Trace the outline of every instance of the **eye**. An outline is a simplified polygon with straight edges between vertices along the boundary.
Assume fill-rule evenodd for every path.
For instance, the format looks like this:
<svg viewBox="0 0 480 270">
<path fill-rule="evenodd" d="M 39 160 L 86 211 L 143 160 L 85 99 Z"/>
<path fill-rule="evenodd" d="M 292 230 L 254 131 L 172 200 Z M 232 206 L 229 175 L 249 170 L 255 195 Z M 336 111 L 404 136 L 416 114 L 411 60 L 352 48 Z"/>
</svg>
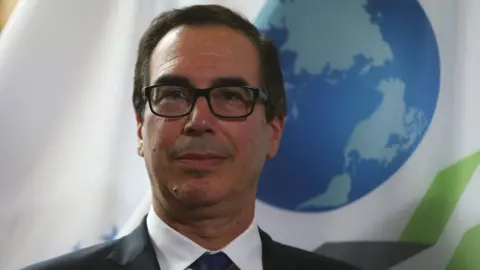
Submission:
<svg viewBox="0 0 480 270">
<path fill-rule="evenodd" d="M 166 99 L 168 100 L 183 99 L 188 99 L 190 98 L 190 94 L 188 90 L 182 87 L 174 86 L 159 86 L 156 92 L 158 95 L 156 99 L 158 100 L 162 100 Z"/>
<path fill-rule="evenodd" d="M 213 94 L 215 98 L 223 100 L 234 101 L 247 101 L 251 99 L 252 94 L 248 91 L 240 87 L 221 87 L 223 88 L 218 88 Z"/>
</svg>

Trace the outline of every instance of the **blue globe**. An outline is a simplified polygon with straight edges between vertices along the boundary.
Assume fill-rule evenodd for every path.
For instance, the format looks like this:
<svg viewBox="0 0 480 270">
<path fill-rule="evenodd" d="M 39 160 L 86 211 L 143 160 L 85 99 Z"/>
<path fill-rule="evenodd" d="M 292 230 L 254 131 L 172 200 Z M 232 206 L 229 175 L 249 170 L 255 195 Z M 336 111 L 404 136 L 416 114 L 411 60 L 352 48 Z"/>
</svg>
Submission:
<svg viewBox="0 0 480 270">
<path fill-rule="evenodd" d="M 420 4 L 414 0 L 284 0 L 269 0 L 256 21 L 257 27 L 278 46 L 286 86 L 288 114 L 279 153 L 274 159 L 267 161 L 259 182 L 258 199 L 266 203 L 283 209 L 302 212 L 318 212 L 334 210 L 349 204 L 370 193 L 386 181 L 407 161 L 421 141 L 429 125 L 435 110 L 439 91 L 440 71 L 439 54 L 434 32 Z"/>
</svg>

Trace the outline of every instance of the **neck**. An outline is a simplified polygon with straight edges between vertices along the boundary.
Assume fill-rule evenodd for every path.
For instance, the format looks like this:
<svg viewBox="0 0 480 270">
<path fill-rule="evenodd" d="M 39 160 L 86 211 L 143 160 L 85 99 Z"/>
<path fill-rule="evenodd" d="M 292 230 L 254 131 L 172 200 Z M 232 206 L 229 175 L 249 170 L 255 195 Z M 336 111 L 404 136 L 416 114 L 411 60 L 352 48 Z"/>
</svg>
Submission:
<svg viewBox="0 0 480 270">
<path fill-rule="evenodd" d="M 251 200 L 250 204 L 240 204 L 240 207 L 226 207 L 225 202 L 218 205 L 201 208 L 192 209 L 187 207 L 166 207 L 157 200 L 153 200 L 153 208 L 156 214 L 167 224 L 172 228 L 204 248 L 213 251 L 222 249 L 248 228 L 252 223 L 254 216 L 255 200 Z"/>
</svg>

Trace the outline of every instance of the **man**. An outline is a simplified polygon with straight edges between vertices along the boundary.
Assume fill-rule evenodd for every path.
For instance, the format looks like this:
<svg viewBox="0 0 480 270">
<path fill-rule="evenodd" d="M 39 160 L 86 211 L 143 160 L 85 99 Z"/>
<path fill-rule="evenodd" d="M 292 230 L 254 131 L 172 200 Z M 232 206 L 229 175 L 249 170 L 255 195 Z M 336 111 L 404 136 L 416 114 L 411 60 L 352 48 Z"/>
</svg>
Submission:
<svg viewBox="0 0 480 270">
<path fill-rule="evenodd" d="M 306 269 L 355 269 L 347 264 L 275 242 L 256 225 L 254 217 L 257 183 L 266 159 L 274 157 L 277 152 L 284 125 L 286 109 L 283 79 L 275 46 L 263 37 L 250 22 L 228 9 L 216 5 L 191 7 L 169 11 L 155 19 L 141 39 L 136 66 L 133 99 L 138 125 L 138 154 L 144 158 L 152 189 L 152 208 L 140 226 L 127 236 L 109 243 L 95 246 L 35 265 L 28 269 L 156 269 L 169 270 L 192 269 L 243 269 L 247 270 Z"/>
</svg>

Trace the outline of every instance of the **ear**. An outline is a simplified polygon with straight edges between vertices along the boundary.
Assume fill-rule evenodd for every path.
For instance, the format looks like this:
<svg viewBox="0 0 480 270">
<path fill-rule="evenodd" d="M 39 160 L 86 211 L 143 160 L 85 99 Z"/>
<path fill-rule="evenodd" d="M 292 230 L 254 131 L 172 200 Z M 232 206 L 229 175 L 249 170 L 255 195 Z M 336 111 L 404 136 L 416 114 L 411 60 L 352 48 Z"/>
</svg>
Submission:
<svg viewBox="0 0 480 270">
<path fill-rule="evenodd" d="M 285 115 L 280 115 L 282 116 L 278 116 L 274 117 L 269 125 L 270 134 L 269 135 L 270 137 L 268 138 L 269 142 L 269 146 L 267 154 L 267 158 L 273 158 L 277 153 L 279 148 L 280 142 L 281 137 L 283 132 L 285 121 Z"/>
<path fill-rule="evenodd" d="M 143 125 L 142 118 L 137 112 L 136 116 L 137 130 L 137 136 L 138 142 L 137 149 L 137 153 L 140 157 L 144 157 L 144 151 L 143 136 L 142 131 Z"/>
</svg>

